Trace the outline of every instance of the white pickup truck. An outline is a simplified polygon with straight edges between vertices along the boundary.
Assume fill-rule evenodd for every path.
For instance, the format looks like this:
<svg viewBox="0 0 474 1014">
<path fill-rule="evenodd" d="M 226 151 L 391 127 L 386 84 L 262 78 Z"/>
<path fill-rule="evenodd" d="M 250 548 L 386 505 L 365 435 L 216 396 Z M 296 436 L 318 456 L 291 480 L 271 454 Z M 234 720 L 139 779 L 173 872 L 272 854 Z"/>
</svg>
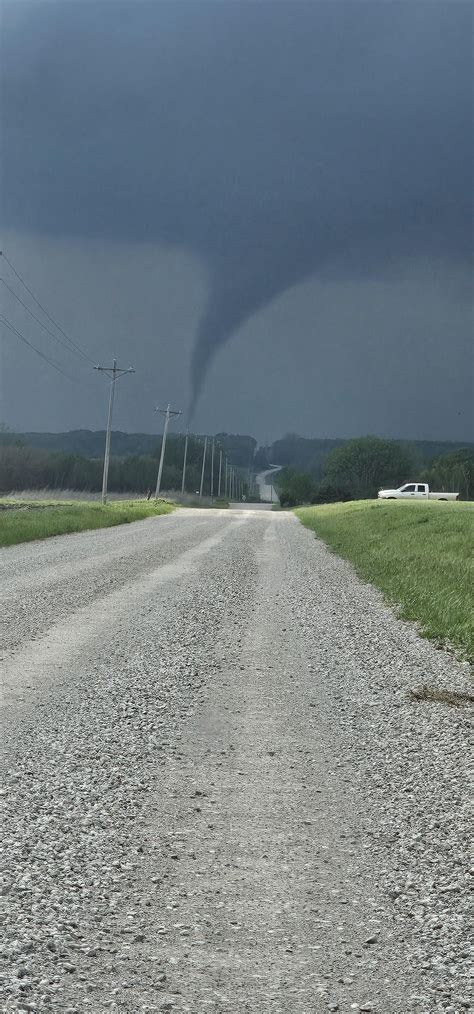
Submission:
<svg viewBox="0 0 474 1014">
<path fill-rule="evenodd" d="M 428 484 L 419 482 L 405 484 L 397 489 L 383 489 L 378 492 L 378 499 L 429 499 L 434 500 L 453 501 L 458 498 L 459 493 L 445 492 L 434 492 L 430 490 Z"/>
</svg>

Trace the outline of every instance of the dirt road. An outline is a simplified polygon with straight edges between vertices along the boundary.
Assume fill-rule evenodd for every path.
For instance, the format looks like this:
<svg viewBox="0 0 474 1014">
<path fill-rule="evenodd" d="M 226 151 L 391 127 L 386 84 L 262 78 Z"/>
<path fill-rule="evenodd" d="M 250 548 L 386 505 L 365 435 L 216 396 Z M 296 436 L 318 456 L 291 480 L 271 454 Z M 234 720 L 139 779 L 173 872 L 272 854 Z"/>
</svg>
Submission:
<svg viewBox="0 0 474 1014">
<path fill-rule="evenodd" d="M 466 678 L 464 667 L 426 642 L 385 607 L 379 595 L 286 513 L 188 510 L 124 527 L 67 536 L 4 550 L 0 554 L 5 757 L 6 927 L 3 949 L 3 1011 L 150 1011 L 279 1014 L 367 1011 L 395 1014 L 466 1011 L 467 907 L 465 884 L 468 841 L 464 764 L 467 718 L 465 711 L 410 701 L 407 690 L 424 682 L 460 687 Z"/>
</svg>

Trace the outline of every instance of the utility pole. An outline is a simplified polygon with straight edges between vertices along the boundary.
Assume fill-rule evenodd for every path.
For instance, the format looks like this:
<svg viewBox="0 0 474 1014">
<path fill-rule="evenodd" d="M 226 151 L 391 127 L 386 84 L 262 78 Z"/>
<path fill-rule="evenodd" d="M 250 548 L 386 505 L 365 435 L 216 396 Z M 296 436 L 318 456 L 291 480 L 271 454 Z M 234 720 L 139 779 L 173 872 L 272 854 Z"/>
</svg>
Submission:
<svg viewBox="0 0 474 1014">
<path fill-rule="evenodd" d="M 221 496 L 221 490 L 222 468 L 222 449 L 220 449 L 219 456 L 219 466 L 218 487 L 218 498 L 222 497 Z"/>
<path fill-rule="evenodd" d="M 187 429 L 186 431 L 183 462 L 182 477 L 181 492 L 183 495 L 185 488 L 185 481 L 186 469 L 188 446 L 188 442 L 189 432 Z"/>
<path fill-rule="evenodd" d="M 160 492 L 162 475 L 165 453 L 166 442 L 169 424 L 171 416 L 178 416 L 181 414 L 181 410 L 172 410 L 169 403 L 166 410 L 157 407 L 154 414 L 158 413 L 165 416 L 165 420 L 162 441 L 160 458 L 158 471 L 155 495 L 155 501 L 158 497 Z"/>
<path fill-rule="evenodd" d="M 207 435 L 205 439 L 203 451 L 202 466 L 201 477 L 199 497 L 202 498 L 204 481 L 205 465 L 206 460 L 207 442 Z"/>
<path fill-rule="evenodd" d="M 105 373 L 110 379 L 110 387 L 108 413 L 106 437 L 103 474 L 102 495 L 101 499 L 104 505 L 107 501 L 107 489 L 110 454 L 111 430 L 115 388 L 116 379 L 126 374 L 135 372 L 134 368 L 122 369 L 117 367 L 116 359 L 114 359 L 112 368 L 98 365 L 94 367 L 97 371 Z"/>
<path fill-rule="evenodd" d="M 226 499 L 228 495 L 228 461 L 226 456 L 225 461 L 225 474 L 224 491 L 224 495 Z"/>
<path fill-rule="evenodd" d="M 213 438 L 211 449 L 211 468 L 210 491 L 211 499 L 214 494 L 214 465 L 215 443 Z"/>
</svg>

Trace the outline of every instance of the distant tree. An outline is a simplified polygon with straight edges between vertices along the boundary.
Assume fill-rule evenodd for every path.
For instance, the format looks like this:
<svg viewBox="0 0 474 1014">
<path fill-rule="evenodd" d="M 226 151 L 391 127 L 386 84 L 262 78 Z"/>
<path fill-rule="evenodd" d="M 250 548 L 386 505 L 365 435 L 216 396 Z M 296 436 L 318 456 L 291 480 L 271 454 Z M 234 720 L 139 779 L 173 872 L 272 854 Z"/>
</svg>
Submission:
<svg viewBox="0 0 474 1014">
<path fill-rule="evenodd" d="M 268 448 L 264 447 L 260 447 L 255 451 L 254 462 L 254 466 L 257 471 L 261 471 L 268 468 L 270 460 L 268 453 Z"/>
<path fill-rule="evenodd" d="M 459 492 L 462 498 L 466 500 L 474 500 L 474 451 L 469 448 L 464 448 L 439 457 L 430 468 L 423 472 L 422 477 L 433 488 L 442 491 L 448 491 Z"/>
<path fill-rule="evenodd" d="M 17 446 L 24 445 L 25 442 L 22 435 L 12 432 L 6 424 L 0 422 L 0 447 L 5 446 Z"/>
<path fill-rule="evenodd" d="M 349 485 L 341 482 L 336 483 L 328 479 L 324 479 L 318 483 L 311 499 L 311 503 L 316 504 L 342 502 L 352 499 L 352 495 Z"/>
<path fill-rule="evenodd" d="M 303 437 L 290 433 L 279 440 L 275 441 L 268 450 L 270 463 L 292 466 L 299 470 L 308 472 L 316 478 L 321 478 L 323 474 L 325 461 L 332 450 L 344 444 L 345 440 L 335 440 Z"/>
<path fill-rule="evenodd" d="M 281 505 L 285 507 L 291 507 L 311 502 L 313 496 L 315 491 L 315 484 L 313 479 L 308 473 L 300 472 L 292 468 L 288 467 L 275 474 L 274 483 L 276 484 Z"/>
<path fill-rule="evenodd" d="M 330 439 L 302 437 L 296 434 L 289 434 L 274 442 L 268 449 L 269 462 L 285 466 L 291 466 L 298 470 L 307 472 L 317 480 L 322 481 L 325 475 L 326 463 L 330 454 L 336 449 L 347 445 L 350 441 L 342 439 Z M 463 446 L 474 452 L 474 444 L 462 444 L 444 441 L 397 440 L 388 442 L 398 444 L 404 451 L 411 463 L 411 475 L 420 478 L 423 469 L 431 468 L 434 461 L 443 456 L 456 452 Z"/>
<path fill-rule="evenodd" d="M 216 441 L 223 450 L 232 465 L 244 469 L 253 468 L 255 451 L 257 446 L 257 441 L 252 436 L 234 434 L 218 433 L 215 438 Z"/>
<path fill-rule="evenodd" d="M 381 486 L 398 485 L 409 478 L 412 466 L 411 456 L 407 450 L 396 442 L 384 440 L 373 436 L 368 436 L 349 441 L 342 447 L 335 450 L 329 455 L 326 465 L 326 478 L 331 482 L 348 488 L 355 499 L 374 496 Z"/>
<path fill-rule="evenodd" d="M 46 451 L 19 445 L 9 444 L 0 448 L 0 492 L 7 492 L 19 491 L 29 488 L 42 488 L 50 485 L 51 471 L 51 455 Z"/>
</svg>

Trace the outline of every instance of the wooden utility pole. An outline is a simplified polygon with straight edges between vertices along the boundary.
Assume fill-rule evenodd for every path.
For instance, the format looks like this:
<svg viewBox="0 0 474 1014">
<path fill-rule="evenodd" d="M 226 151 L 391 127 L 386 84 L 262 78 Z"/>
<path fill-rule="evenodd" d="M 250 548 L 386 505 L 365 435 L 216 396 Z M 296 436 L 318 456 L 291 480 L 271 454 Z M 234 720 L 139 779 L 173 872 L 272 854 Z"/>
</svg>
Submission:
<svg viewBox="0 0 474 1014">
<path fill-rule="evenodd" d="M 116 381 L 122 376 L 126 374 L 135 372 L 134 368 L 122 369 L 118 367 L 114 358 L 112 367 L 106 367 L 98 365 L 94 367 L 97 371 L 105 373 L 110 379 L 110 386 L 106 437 L 103 472 L 102 495 L 102 502 L 104 505 L 107 501 L 108 475 L 109 467 L 112 419 Z"/>
</svg>

